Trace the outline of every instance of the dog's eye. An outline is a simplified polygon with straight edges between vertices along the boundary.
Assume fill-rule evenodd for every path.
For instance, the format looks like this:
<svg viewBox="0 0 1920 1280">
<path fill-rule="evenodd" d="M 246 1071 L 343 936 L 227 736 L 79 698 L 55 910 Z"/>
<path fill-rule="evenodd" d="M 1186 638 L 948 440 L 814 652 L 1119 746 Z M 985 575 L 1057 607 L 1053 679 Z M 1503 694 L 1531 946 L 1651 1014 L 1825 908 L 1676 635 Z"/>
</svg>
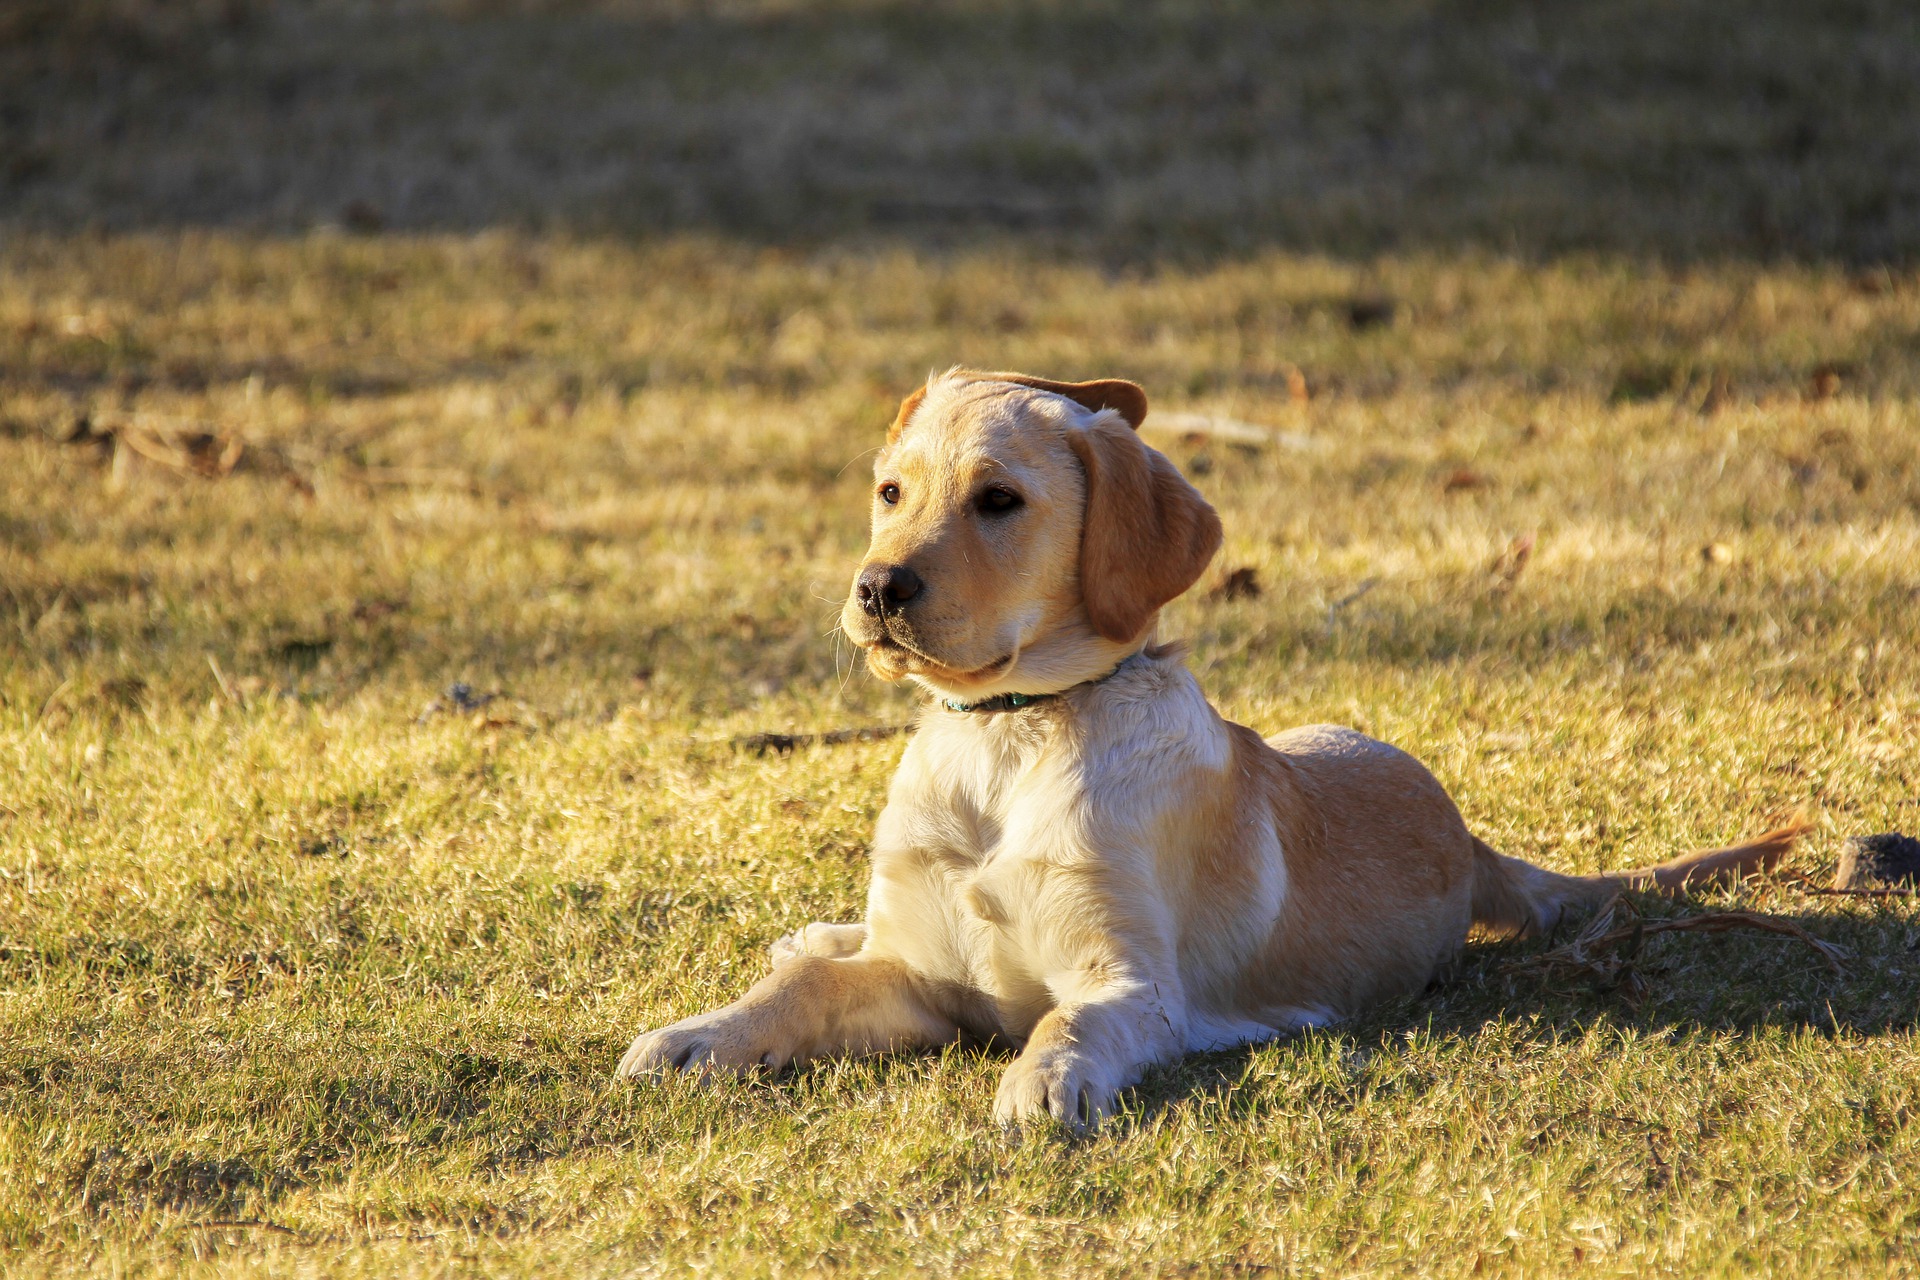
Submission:
<svg viewBox="0 0 1920 1280">
<path fill-rule="evenodd" d="M 899 485 L 889 482 L 879 486 L 878 495 L 885 504 L 891 506 L 898 503 L 900 496 Z"/>
<path fill-rule="evenodd" d="M 1024 500 L 1018 492 L 1006 487 L 997 485 L 988 488 L 982 492 L 978 500 L 979 509 L 986 515 L 1001 515 L 1012 511 L 1024 505 Z"/>
</svg>

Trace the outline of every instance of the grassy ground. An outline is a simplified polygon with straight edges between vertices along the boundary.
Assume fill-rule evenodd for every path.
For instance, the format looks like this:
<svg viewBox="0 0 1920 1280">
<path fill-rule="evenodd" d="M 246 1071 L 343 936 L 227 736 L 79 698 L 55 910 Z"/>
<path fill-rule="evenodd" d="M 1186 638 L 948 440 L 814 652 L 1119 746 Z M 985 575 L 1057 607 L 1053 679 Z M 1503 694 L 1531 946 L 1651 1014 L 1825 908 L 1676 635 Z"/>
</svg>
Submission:
<svg viewBox="0 0 1920 1280">
<path fill-rule="evenodd" d="M 61 40 L 24 45 L 56 93 L 34 108 L 0 240 L 0 1239 L 10 1271 L 342 1274 L 909 1271 L 956 1273 L 1904 1274 L 1920 1262 L 1911 1173 L 1920 1155 L 1920 908 L 1813 894 L 1846 834 L 1920 827 L 1920 276 L 1898 255 L 1905 170 L 1856 151 L 1775 155 L 1748 125 L 1820 106 L 1821 58 L 1866 47 L 1897 63 L 1906 16 L 1862 7 L 1851 34 L 1775 14 L 1739 33 L 1729 76 L 1785 67 L 1729 127 L 1636 59 L 1635 10 L 1535 35 L 1647 88 L 1680 163 L 1721 164 L 1694 193 L 1556 114 L 1530 154 L 1565 181 L 1530 187 L 1505 158 L 1441 152 L 1432 200 L 1330 123 L 1302 155 L 1406 196 L 1395 216 L 1348 225 L 1310 198 L 1245 231 L 1246 191 L 1214 206 L 1120 145 L 1159 131 L 1203 144 L 1225 108 L 1192 103 L 1081 138 L 1107 173 L 1084 235 L 1037 225 L 960 238 L 938 217 L 891 231 L 833 192 L 889 188 L 893 151 L 833 167 L 789 78 L 728 82 L 715 58 L 773 59 L 805 22 L 774 8 L 723 32 L 669 22 L 682 60 L 741 93 L 680 94 L 669 118 L 752 139 L 784 100 L 800 123 L 770 143 L 816 185 L 796 209 L 727 202 L 753 172 L 694 149 L 668 185 L 714 233 L 608 234 L 576 156 L 553 179 L 557 229 L 515 222 L 522 156 L 442 206 L 300 176 L 288 156 L 457 176 L 404 95 L 372 156 L 301 140 L 278 154 L 238 116 L 200 171 L 260 178 L 205 206 L 170 204 L 155 125 L 138 111 L 59 161 L 59 129 L 92 127 Z M 1427 759 L 1496 846 L 1568 870 L 1652 862 L 1803 805 L 1819 824 L 1787 876 L 1653 914 L 1749 904 L 1848 948 L 1842 974 L 1793 941 L 1741 934 L 1650 936 L 1636 962 L 1642 996 L 1532 965 L 1540 946 L 1476 949 L 1453 985 L 1349 1028 L 1157 1072 L 1097 1137 L 1007 1139 L 985 1121 L 1001 1059 L 980 1053 L 819 1067 L 773 1085 L 616 1087 L 610 1070 L 634 1031 L 722 1001 L 764 970 L 765 944 L 802 922 L 858 914 L 867 836 L 900 740 L 743 753 L 733 735 L 905 723 L 913 699 L 867 679 L 829 630 L 863 540 L 865 455 L 913 381 L 952 362 L 1144 381 L 1157 408 L 1271 427 L 1267 444 L 1155 433 L 1223 513 L 1229 535 L 1217 569 L 1166 621 L 1227 713 L 1267 729 L 1331 719 L 1379 733 Z M 369 8 L 300 43 L 314 6 L 267 10 L 200 43 L 100 5 L 132 72 L 112 92 L 211 122 L 245 76 L 178 94 L 170 39 L 244 65 L 400 66 L 389 20 L 516 51 L 513 32 L 545 31 L 566 59 L 609 48 L 605 13 L 530 25 L 526 6 Z M 1354 95 L 1426 30 L 1441 53 L 1409 63 L 1469 107 L 1510 101 L 1460 60 L 1521 16 L 1386 6 L 1349 26 L 1316 9 L 1293 28 L 1232 8 L 1225 51 L 1299 30 L 1352 44 Z M 909 47 L 956 73 L 900 9 L 830 6 L 812 34 L 858 59 Z M 1870 73 L 1835 87 L 1822 127 L 1850 129 L 1911 89 Z M 1159 174 L 1157 222 L 1103 222 L 1138 173 Z M 1004 124 L 989 111 L 914 160 L 934 171 Z M 1728 223 L 1745 175 L 1771 191 L 1773 223 Z M 934 10 L 983 41 L 1015 18 L 985 5 Z M 911 118 L 917 78 L 844 90 Z M 1892 202 L 1823 222 L 1850 182 Z M 1027 65 L 1009 53 L 968 110 Z M 61 229 L 62 211 L 92 209 L 103 229 Z M 1001 203 L 1036 198 L 1013 168 Z M 1215 591 L 1242 568 L 1259 593 Z M 1153 64 L 1175 83 L 1186 45 Z"/>
<path fill-rule="evenodd" d="M 817 1069 L 776 1087 L 628 1089 L 607 1078 L 629 1034 L 737 991 L 783 929 L 859 911 L 865 841 L 898 741 L 748 756 L 728 734 L 901 722 L 911 701 L 858 675 L 827 632 L 862 536 L 862 458 L 913 372 L 945 360 L 1144 377 L 1163 407 L 1268 422 L 1286 445 L 1251 449 L 1160 437 L 1222 509 L 1230 533 L 1220 568 L 1252 567 L 1259 598 L 1189 598 L 1168 620 L 1228 712 L 1271 729 L 1317 718 L 1360 724 L 1431 760 L 1482 833 L 1512 851 L 1583 870 L 1660 858 L 1806 803 L 1823 821 L 1798 869 L 1819 873 L 1841 834 L 1917 825 L 1920 423 L 1898 380 L 1920 319 L 1912 278 L 1874 293 L 1824 270 L 1686 273 L 1394 259 L 1357 269 L 1285 256 L 1131 282 L 996 254 L 775 257 L 691 242 L 642 248 L 501 236 L 480 239 L 16 241 L 4 263 L 10 402 L 4 457 L 0 1006 L 0 1232 L 55 1266 L 150 1260 L 267 1268 L 712 1264 L 751 1271 L 834 1264 L 1053 1273 L 1182 1263 L 1430 1270 L 1887 1265 L 1920 1249 L 1906 1175 L 1916 1154 L 1915 910 L 1770 886 L 1749 897 L 1855 952 L 1843 978 L 1777 939 L 1675 937 L 1649 944 L 1642 1006 L 1501 969 L 1525 949 L 1480 954 L 1455 988 L 1340 1034 L 1197 1061 L 1146 1083 L 1134 1114 L 1091 1142 L 1004 1141 L 984 1120 L 998 1062 L 972 1055 Z M 246 441 L 230 475 L 207 480 L 96 436 L 177 442 L 199 429 Z M 1400 300 L 1395 323 L 1356 332 L 1335 302 L 1365 288 Z M 474 711 L 428 709 L 455 680 L 504 697 Z M 1841 360 L 1859 370 L 1829 398 L 1811 398 L 1811 366 Z M 1490 565 L 1522 536 L 1535 550 L 1513 585 Z M 1641 366 L 1662 362 L 1703 371 L 1647 392 Z"/>
</svg>

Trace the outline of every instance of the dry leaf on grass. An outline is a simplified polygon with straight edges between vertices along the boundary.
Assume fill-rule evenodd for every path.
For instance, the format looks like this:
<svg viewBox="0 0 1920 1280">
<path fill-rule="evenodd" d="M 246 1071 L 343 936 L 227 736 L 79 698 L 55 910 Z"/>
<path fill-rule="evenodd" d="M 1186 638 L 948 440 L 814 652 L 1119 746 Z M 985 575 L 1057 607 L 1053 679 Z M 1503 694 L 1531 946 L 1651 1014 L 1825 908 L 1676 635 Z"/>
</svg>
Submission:
<svg viewBox="0 0 1920 1280">
<path fill-rule="evenodd" d="M 240 471 L 280 477 L 305 497 L 316 493 L 312 484 L 276 445 L 251 444 L 238 435 L 208 430 L 198 424 L 143 412 L 118 421 L 97 421 L 90 415 L 80 415 L 52 434 L 57 443 L 100 446 L 111 450 L 116 485 L 124 480 L 135 461 L 156 465 L 174 474 L 218 480 Z"/>
<path fill-rule="evenodd" d="M 1359 332 L 1371 328 L 1391 325 L 1398 313 L 1398 303 L 1389 295 L 1377 293 L 1358 295 L 1348 301 L 1347 316 L 1351 328 Z"/>
<path fill-rule="evenodd" d="M 244 442 L 236 436 L 223 436 L 213 432 L 127 423 L 117 428 L 115 433 L 119 442 L 147 460 L 184 472 L 208 478 L 218 478 L 232 473 L 245 451 Z"/>
<path fill-rule="evenodd" d="M 1510 594 L 1530 563 L 1535 544 L 1534 535 L 1528 534 L 1513 538 L 1489 565 L 1489 571 L 1496 578 L 1491 594 L 1498 599 Z"/>
<path fill-rule="evenodd" d="M 1228 601 L 1259 598 L 1263 592 L 1256 569 L 1250 566 L 1242 566 L 1229 571 L 1209 593 L 1209 597 L 1215 600 Z"/>
</svg>

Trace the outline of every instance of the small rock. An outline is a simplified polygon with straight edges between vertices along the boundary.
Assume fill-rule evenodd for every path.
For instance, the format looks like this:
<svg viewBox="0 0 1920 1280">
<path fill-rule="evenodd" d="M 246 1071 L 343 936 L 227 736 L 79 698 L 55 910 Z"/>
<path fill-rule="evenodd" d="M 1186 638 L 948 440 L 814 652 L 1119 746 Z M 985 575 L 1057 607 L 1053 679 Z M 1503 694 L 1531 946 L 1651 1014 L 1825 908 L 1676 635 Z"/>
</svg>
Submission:
<svg viewBox="0 0 1920 1280">
<path fill-rule="evenodd" d="M 456 682 L 447 689 L 445 696 L 458 711 L 465 712 L 477 710 L 489 704 L 499 696 L 497 693 L 477 694 L 466 682 Z"/>
<path fill-rule="evenodd" d="M 467 682 L 456 682 L 448 687 L 442 696 L 431 701 L 416 718 L 416 723 L 423 723 L 434 716 L 446 713 L 475 713 L 505 696 L 500 690 L 478 693 Z"/>
<path fill-rule="evenodd" d="M 1874 835 L 1850 837 L 1843 845 L 1834 883 L 1836 889 L 1882 889 L 1920 886 L 1920 840 L 1900 833 L 1883 833 Z"/>
</svg>

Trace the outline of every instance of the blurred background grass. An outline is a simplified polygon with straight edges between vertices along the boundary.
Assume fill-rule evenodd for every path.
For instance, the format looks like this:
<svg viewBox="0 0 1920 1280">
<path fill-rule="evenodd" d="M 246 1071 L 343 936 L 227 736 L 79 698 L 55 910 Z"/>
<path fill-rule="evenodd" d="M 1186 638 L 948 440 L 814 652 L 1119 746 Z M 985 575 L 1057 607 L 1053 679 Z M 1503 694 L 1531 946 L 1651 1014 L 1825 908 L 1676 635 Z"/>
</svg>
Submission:
<svg viewBox="0 0 1920 1280">
<path fill-rule="evenodd" d="M 1130 1119 L 1091 1143 L 1006 1145 L 982 1123 L 1000 1062 L 978 1055 L 824 1068 L 770 1090 L 623 1090 L 606 1077 L 633 1032 L 731 996 L 783 930 L 860 911 L 866 839 L 900 740 L 745 755 L 729 735 L 902 722 L 914 698 L 866 679 L 829 631 L 864 537 L 866 459 L 903 391 L 950 362 L 1145 382 L 1152 434 L 1224 513 L 1220 564 L 1166 619 L 1225 712 L 1266 729 L 1326 718 L 1380 733 L 1427 758 L 1494 844 L 1569 870 L 1651 861 L 1806 804 L 1822 822 L 1794 871 L 1823 875 L 1841 835 L 1920 823 L 1920 364 L 1920 32 L 1903 4 L 669 4 L 19 0 L 0 9 L 0 1238 L 24 1268 L 364 1273 L 556 1270 L 1296 1271 L 1897 1270 L 1915 1257 L 1915 908 L 1825 899 L 1789 878 L 1746 897 L 1852 949 L 1843 977 L 1764 937 L 1651 939 L 1644 1002 L 1504 970 L 1524 949 L 1479 950 L 1453 987 L 1343 1032 L 1157 1072 Z"/>
<path fill-rule="evenodd" d="M 1920 17 L 1900 0 L 1718 4 L 1676 0 L 1547 6 L 1474 0 L 1248 3 L 961 0 L 749 0 L 712 4 L 590 0 L 15 0 L 0 23 L 0 197 L 11 216 L 43 227 L 305 229 L 322 222 L 421 231 L 509 226 L 627 232 L 699 229 L 769 244 L 877 233 L 935 245 L 1001 230 L 1131 263 L 1275 248 L 1345 255 L 1466 248 L 1535 257 L 1586 249 L 1677 259 L 1821 259 L 1863 266 L 1911 259 L 1920 241 Z"/>
</svg>

